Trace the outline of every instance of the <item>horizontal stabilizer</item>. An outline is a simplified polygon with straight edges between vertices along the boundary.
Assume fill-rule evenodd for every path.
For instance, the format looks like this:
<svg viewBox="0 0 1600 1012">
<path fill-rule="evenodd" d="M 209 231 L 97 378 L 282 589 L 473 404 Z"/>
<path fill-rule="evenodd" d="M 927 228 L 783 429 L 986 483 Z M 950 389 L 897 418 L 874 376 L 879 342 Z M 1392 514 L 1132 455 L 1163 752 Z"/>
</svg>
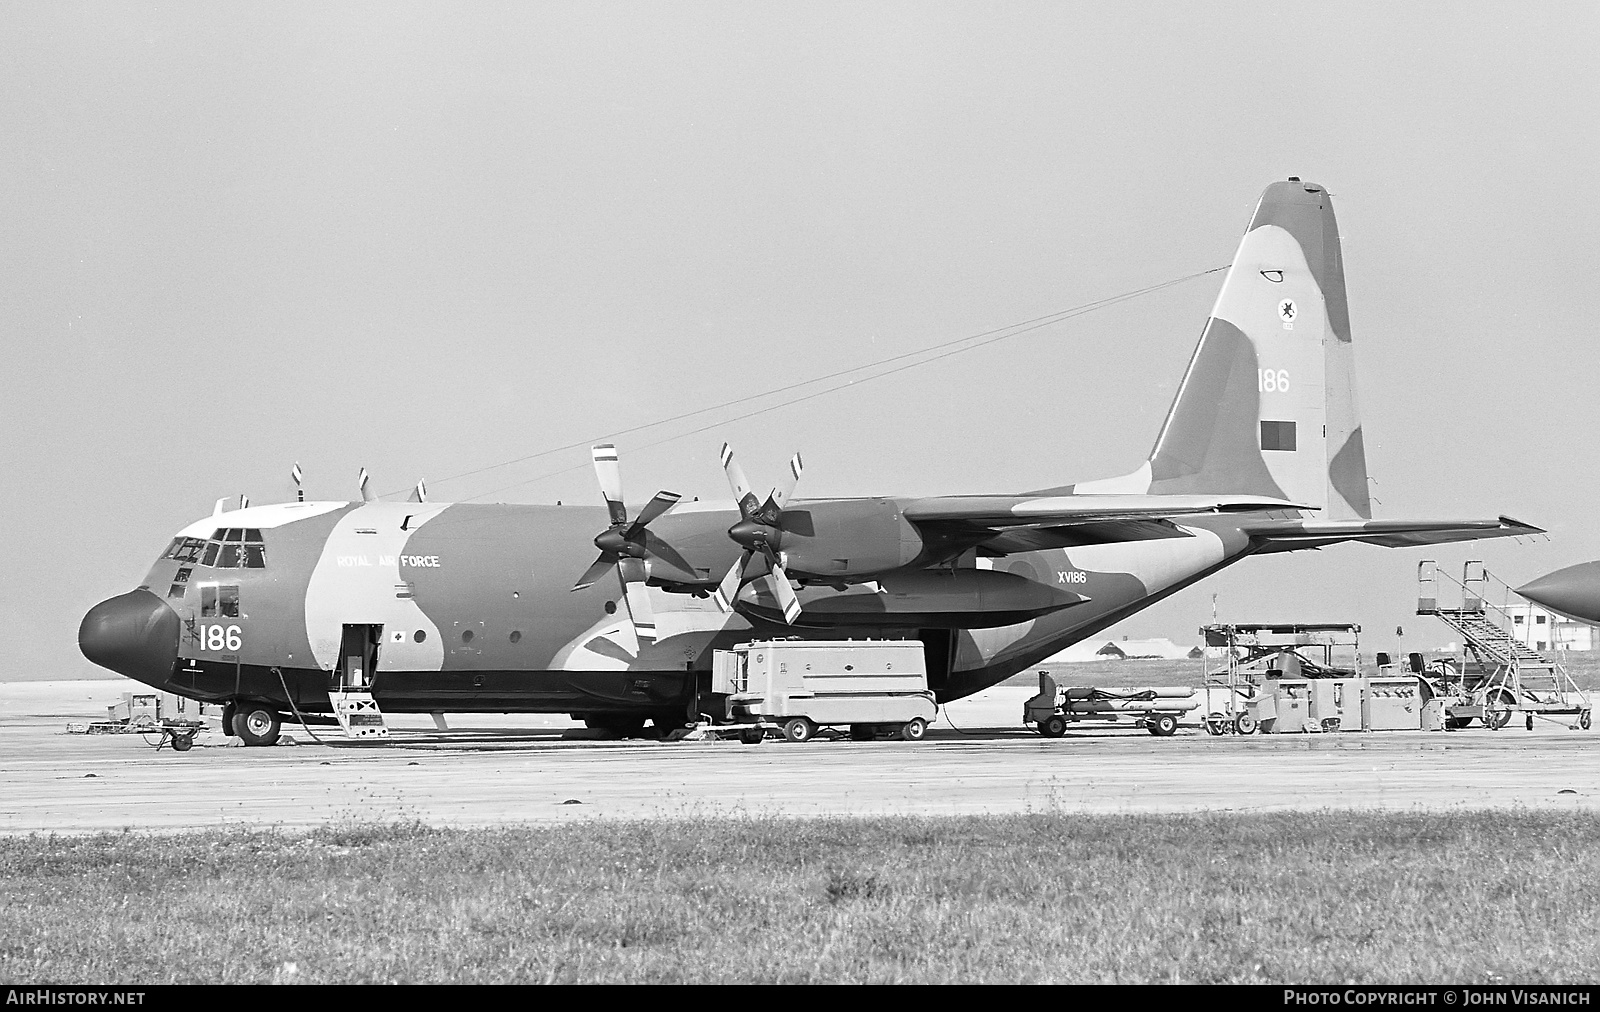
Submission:
<svg viewBox="0 0 1600 1012">
<path fill-rule="evenodd" d="M 1503 516 L 1493 520 L 1352 520 L 1330 521 L 1308 520 L 1264 520 L 1244 525 L 1243 530 L 1253 538 L 1265 544 L 1264 551 L 1288 551 L 1352 541 L 1392 548 L 1440 544 L 1492 538 L 1542 534 L 1545 530 Z"/>
</svg>

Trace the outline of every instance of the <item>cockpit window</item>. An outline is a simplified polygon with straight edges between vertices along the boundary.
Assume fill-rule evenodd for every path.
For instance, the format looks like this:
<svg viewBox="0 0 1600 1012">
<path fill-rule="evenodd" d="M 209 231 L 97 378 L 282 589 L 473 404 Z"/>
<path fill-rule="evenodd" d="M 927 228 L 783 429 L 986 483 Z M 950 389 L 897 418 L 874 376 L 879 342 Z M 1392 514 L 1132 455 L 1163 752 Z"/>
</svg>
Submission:
<svg viewBox="0 0 1600 1012">
<path fill-rule="evenodd" d="M 197 562 L 206 543 L 203 539 L 193 538 L 175 538 L 163 557 L 185 563 Z"/>
<path fill-rule="evenodd" d="M 217 528 L 210 539 L 176 538 L 163 557 L 215 568 L 266 568 L 265 545 L 259 528 Z"/>
</svg>

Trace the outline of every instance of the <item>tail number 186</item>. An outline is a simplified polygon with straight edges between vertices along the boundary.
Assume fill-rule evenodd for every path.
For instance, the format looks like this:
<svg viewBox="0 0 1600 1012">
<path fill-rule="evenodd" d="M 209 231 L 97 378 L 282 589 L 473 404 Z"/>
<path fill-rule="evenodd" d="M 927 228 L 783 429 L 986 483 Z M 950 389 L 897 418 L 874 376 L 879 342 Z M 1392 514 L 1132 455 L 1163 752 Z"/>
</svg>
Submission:
<svg viewBox="0 0 1600 1012">
<path fill-rule="evenodd" d="M 1258 392 L 1287 392 L 1290 387 L 1290 378 L 1287 370 L 1259 369 L 1258 374 Z"/>
<path fill-rule="evenodd" d="M 202 649 L 210 651 L 239 651 L 242 646 L 241 626 L 233 625 L 225 626 L 218 624 L 201 624 L 199 628 Z"/>
</svg>

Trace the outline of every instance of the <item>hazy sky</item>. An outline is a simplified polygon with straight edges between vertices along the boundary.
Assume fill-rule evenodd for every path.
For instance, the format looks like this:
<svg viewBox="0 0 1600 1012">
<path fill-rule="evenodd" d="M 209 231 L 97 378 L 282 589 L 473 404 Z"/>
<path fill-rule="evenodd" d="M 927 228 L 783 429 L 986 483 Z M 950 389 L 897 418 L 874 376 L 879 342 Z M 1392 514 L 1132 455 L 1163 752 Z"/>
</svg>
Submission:
<svg viewBox="0 0 1600 1012">
<path fill-rule="evenodd" d="M 600 501 L 582 448 L 444 482 L 443 478 L 1226 264 L 1265 184 L 1292 174 L 1327 185 L 1341 220 L 1369 465 L 1381 517 L 1510 515 L 1551 529 L 1549 541 L 1399 551 L 1357 546 L 1245 562 L 1116 627 L 1112 635 L 1191 637 L 1217 600 L 1221 619 L 1359 621 L 1382 650 L 1398 624 L 1429 644 L 1446 640 L 1442 625 L 1411 615 L 1417 561 L 1481 558 L 1514 583 L 1600 554 L 1595 331 L 1600 317 L 1600 214 L 1595 209 L 1597 4 L 593 3 L 563 4 L 8 4 L 0 9 L 0 323 L 4 362 L 0 676 L 87 675 L 75 630 L 91 604 L 136 586 L 171 535 L 227 495 L 288 499 L 296 459 L 313 498 L 352 498 L 360 466 L 388 493 L 427 476 L 434 500 Z M 1221 282 L 1216 274 L 1002 343 L 654 447 L 646 444 L 750 410 L 748 406 L 618 438 L 630 500 L 663 487 L 708 498 L 727 494 L 716 451 L 727 438 L 759 482 L 798 448 L 808 462 L 802 496 L 1010 491 L 1125 473 L 1144 460 Z"/>
</svg>

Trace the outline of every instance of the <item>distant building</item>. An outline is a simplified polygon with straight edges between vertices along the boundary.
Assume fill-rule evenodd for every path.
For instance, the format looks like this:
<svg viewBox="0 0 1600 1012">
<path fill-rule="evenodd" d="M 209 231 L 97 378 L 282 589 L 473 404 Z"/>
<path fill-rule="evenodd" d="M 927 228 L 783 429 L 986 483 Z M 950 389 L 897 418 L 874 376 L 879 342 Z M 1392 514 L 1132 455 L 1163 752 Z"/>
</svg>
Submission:
<svg viewBox="0 0 1600 1012">
<path fill-rule="evenodd" d="M 1554 614 L 1532 603 L 1508 606 L 1506 611 L 1510 618 L 1512 635 L 1520 642 L 1538 651 L 1570 650 L 1575 651 L 1593 651 L 1600 645 L 1597 641 L 1596 628 L 1586 623 L 1574 621 Z"/>
<path fill-rule="evenodd" d="M 1157 659 L 1176 660 L 1199 656 L 1191 648 L 1180 647 L 1167 638 L 1132 639 L 1126 638 L 1115 640 L 1089 639 L 1082 641 L 1047 659 L 1042 663 L 1076 663 L 1109 659 Z"/>
</svg>

